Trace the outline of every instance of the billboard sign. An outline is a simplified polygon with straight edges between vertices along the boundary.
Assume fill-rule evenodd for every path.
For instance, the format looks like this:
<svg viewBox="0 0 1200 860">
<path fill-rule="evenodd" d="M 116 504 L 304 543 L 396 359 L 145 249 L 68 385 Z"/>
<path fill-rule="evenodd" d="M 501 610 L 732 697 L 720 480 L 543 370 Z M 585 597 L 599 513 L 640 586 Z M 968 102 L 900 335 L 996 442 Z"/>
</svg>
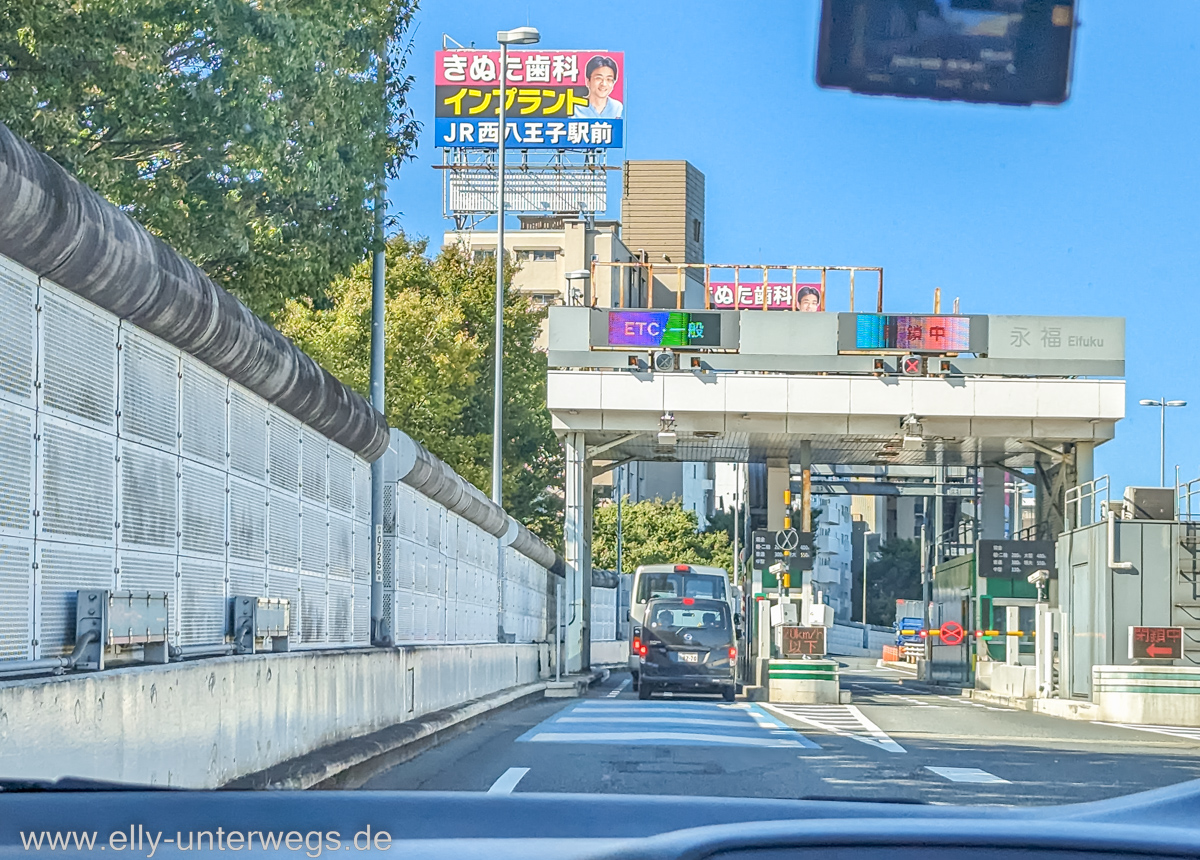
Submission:
<svg viewBox="0 0 1200 860">
<path fill-rule="evenodd" d="M 624 61 L 622 52 L 588 51 L 509 50 L 505 83 L 506 145 L 521 149 L 580 149 L 619 148 L 623 146 L 624 100 Z M 498 144 L 500 90 L 498 50 L 455 49 L 435 52 L 435 144 L 441 148 L 495 148 Z"/>
<path fill-rule="evenodd" d="M 823 304 L 820 284 L 794 284 L 789 282 L 767 284 L 765 298 L 766 310 L 779 310 L 821 311 Z M 741 310 L 764 310 L 764 288 L 762 283 L 738 284 L 731 282 L 709 282 L 710 306 L 716 309 Z"/>
<path fill-rule="evenodd" d="M 719 314 L 713 313 L 674 311 L 609 311 L 608 316 L 608 345 L 632 347 L 717 347 L 721 345 L 721 319 Z"/>
</svg>

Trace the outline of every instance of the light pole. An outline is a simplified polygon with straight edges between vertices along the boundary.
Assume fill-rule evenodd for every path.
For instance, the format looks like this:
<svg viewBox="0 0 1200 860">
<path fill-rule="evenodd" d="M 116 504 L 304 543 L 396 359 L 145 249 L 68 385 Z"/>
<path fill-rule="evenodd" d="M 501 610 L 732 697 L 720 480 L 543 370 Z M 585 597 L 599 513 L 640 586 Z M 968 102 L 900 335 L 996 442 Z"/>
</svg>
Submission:
<svg viewBox="0 0 1200 860">
<path fill-rule="evenodd" d="M 1165 486 L 1165 409 L 1169 407 L 1182 407 L 1188 405 L 1182 400 L 1168 400 L 1161 398 L 1157 400 L 1145 399 L 1139 401 L 1140 405 L 1160 408 L 1160 486 Z"/>
<path fill-rule="evenodd" d="M 495 352 L 492 499 L 499 506 L 502 502 L 502 482 L 503 460 L 502 446 L 503 360 L 504 264 L 504 227 L 505 213 L 504 192 L 505 178 L 507 50 L 509 45 L 525 45 L 537 43 L 540 38 L 538 30 L 532 27 L 522 27 L 496 33 L 500 47 L 499 92 L 497 216 L 496 281 L 495 296 Z"/>
</svg>

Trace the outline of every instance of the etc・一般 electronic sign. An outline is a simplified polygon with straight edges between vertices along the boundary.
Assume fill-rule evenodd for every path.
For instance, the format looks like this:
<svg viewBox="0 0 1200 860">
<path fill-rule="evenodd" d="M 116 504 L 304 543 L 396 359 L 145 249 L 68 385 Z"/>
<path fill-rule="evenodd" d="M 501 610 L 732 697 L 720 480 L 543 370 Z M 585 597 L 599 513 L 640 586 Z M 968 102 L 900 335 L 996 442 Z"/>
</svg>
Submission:
<svg viewBox="0 0 1200 860">
<path fill-rule="evenodd" d="M 721 345 L 721 316 L 716 313 L 698 313 L 682 311 L 661 311 L 631 310 L 627 311 L 609 311 L 608 316 L 608 345 L 620 347 L 680 348 L 717 347 Z"/>
</svg>

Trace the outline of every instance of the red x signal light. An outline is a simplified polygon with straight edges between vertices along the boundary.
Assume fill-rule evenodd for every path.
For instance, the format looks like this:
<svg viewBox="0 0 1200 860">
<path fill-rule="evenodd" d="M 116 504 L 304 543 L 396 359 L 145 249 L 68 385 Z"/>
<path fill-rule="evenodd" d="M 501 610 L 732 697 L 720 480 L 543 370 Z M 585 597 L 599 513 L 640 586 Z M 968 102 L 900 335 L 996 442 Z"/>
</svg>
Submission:
<svg viewBox="0 0 1200 860">
<path fill-rule="evenodd" d="M 900 362 L 901 374 L 911 376 L 919 376 L 924 375 L 925 369 L 925 362 L 923 357 L 914 355 L 908 355 L 902 357 Z"/>
</svg>

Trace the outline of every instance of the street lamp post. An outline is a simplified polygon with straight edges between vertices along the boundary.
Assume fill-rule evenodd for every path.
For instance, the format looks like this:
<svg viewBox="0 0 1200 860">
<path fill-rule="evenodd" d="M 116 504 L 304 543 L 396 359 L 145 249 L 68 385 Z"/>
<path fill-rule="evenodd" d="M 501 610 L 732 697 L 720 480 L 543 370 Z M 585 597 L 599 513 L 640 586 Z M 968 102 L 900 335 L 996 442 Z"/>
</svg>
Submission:
<svg viewBox="0 0 1200 860">
<path fill-rule="evenodd" d="M 493 436 L 492 499 L 499 506 L 502 502 L 502 482 L 503 460 L 502 446 L 503 358 L 504 266 L 504 230 L 505 210 L 504 195 L 505 175 L 507 50 L 509 45 L 524 45 L 537 43 L 540 38 L 538 30 L 532 27 L 521 27 L 511 30 L 497 32 L 497 40 L 500 46 L 499 89 L 497 216 L 497 246 L 496 250 L 494 406 Z"/>
<path fill-rule="evenodd" d="M 1180 400 L 1168 400 L 1161 398 L 1157 400 L 1151 399 L 1144 399 L 1139 401 L 1140 405 L 1160 408 L 1160 486 L 1165 486 L 1165 410 L 1169 407 L 1183 407 L 1187 405 L 1186 401 Z"/>
</svg>

